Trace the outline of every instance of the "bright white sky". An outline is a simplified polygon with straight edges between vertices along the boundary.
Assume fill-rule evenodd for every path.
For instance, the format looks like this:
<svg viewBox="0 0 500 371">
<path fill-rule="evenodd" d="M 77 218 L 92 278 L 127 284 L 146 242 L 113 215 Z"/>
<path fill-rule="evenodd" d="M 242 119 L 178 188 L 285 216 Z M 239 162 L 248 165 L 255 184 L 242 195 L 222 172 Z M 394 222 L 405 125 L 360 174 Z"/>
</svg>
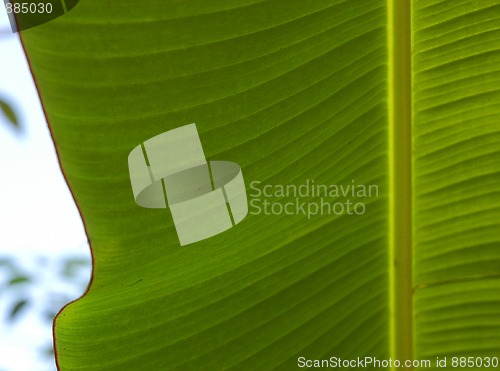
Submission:
<svg viewBox="0 0 500 371">
<path fill-rule="evenodd" d="M 16 136 L 0 112 L 0 257 L 7 255 L 16 257 L 28 268 L 32 266 L 36 256 L 46 256 L 49 261 L 62 255 L 90 256 L 82 224 L 72 198 L 61 174 L 51 139 L 17 34 L 10 36 L 0 35 L 0 96 L 9 98 L 14 103 L 23 125 L 23 136 Z M 50 338 L 50 327 L 35 318 L 24 318 L 22 323 L 14 326 L 6 325 L 3 321 L 8 298 L 0 292 L 0 371 L 54 370 L 54 366 L 42 362 L 38 347 L 41 339 Z M 4 8 L 0 5 L 0 30 L 9 28 L 8 20 Z M 61 287 L 61 283 L 54 282 L 54 278 L 39 277 L 48 288 Z M 52 270 L 49 263 L 46 270 Z M 78 294 L 69 292 L 73 297 Z M 2 276 L 0 267 L 0 280 Z"/>
</svg>

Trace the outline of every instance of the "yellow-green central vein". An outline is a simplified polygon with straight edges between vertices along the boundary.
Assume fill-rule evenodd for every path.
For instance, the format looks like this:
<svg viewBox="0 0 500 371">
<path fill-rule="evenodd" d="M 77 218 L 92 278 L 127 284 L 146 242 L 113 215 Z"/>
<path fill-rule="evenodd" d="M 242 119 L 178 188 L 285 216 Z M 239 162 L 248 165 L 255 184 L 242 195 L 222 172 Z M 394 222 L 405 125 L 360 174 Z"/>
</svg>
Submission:
<svg viewBox="0 0 500 371">
<path fill-rule="evenodd" d="M 391 355 L 394 359 L 405 360 L 412 359 L 413 352 L 412 329 L 412 249 L 411 186 L 412 182 L 411 169 L 411 150 L 412 146 L 411 133 L 411 0 L 388 0 L 388 55 L 389 59 L 388 70 L 388 86 L 390 182 L 390 261 L 389 269 L 391 276 L 390 304 L 391 312 Z"/>
</svg>

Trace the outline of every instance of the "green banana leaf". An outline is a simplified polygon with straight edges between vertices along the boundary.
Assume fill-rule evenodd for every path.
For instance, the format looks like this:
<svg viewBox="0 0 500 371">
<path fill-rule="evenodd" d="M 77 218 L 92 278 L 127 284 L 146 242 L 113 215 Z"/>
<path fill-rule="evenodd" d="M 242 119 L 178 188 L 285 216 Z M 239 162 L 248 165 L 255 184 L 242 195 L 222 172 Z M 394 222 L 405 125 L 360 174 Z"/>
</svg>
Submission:
<svg viewBox="0 0 500 371">
<path fill-rule="evenodd" d="M 449 368 L 453 357 L 500 357 L 500 5 L 499 1 L 392 0 L 234 0 L 102 1 L 82 0 L 71 12 L 51 22 L 20 33 L 43 104 L 62 169 L 82 216 L 93 254 L 93 280 L 84 296 L 61 310 L 54 325 L 57 364 L 61 370 L 292 370 L 305 360 L 366 357 L 423 360 L 445 359 Z M 231 160 L 241 166 L 250 202 L 266 185 L 376 185 L 377 194 L 350 201 L 364 203 L 364 213 L 328 213 L 314 215 L 256 212 L 254 207 L 241 223 L 214 237 L 181 247 L 170 210 L 138 207 L 132 193 L 127 158 L 132 149 L 156 135 L 195 122 L 208 160 Z M 295 197 L 268 192 L 265 201 L 282 205 Z M 319 202 L 320 196 L 308 194 L 300 202 Z"/>
</svg>

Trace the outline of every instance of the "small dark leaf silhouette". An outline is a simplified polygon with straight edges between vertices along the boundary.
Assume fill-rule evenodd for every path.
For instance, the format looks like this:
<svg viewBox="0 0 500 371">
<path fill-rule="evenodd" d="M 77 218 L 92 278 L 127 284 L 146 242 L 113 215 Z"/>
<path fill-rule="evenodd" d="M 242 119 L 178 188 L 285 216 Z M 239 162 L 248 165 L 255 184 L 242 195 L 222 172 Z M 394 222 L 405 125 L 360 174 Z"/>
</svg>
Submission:
<svg viewBox="0 0 500 371">
<path fill-rule="evenodd" d="M 29 283 L 31 280 L 32 279 L 28 276 L 24 275 L 17 275 L 9 280 L 8 285 L 11 286 L 17 285 L 25 283 Z"/>
<path fill-rule="evenodd" d="M 28 301 L 26 299 L 22 299 L 22 300 L 17 301 L 12 308 L 8 316 L 8 320 L 11 321 L 15 320 L 19 315 L 26 307 L 28 305 Z"/>
<path fill-rule="evenodd" d="M 5 115 L 8 120 L 15 128 L 19 128 L 20 127 L 19 122 L 19 120 L 13 108 L 5 101 L 1 99 L 0 100 L 0 109 L 4 115 Z"/>
</svg>

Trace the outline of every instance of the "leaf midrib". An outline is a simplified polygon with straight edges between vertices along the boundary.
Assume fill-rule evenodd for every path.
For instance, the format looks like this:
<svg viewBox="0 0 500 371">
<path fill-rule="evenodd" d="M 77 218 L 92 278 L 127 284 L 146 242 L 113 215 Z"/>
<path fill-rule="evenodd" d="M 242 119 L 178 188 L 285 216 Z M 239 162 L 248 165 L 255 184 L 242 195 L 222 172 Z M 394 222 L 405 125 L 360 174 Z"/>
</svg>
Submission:
<svg viewBox="0 0 500 371">
<path fill-rule="evenodd" d="M 412 148 L 411 131 L 412 114 L 411 87 L 411 0 L 388 0 L 388 102 L 389 124 L 390 208 L 390 255 L 389 268 L 391 285 L 390 289 L 391 327 L 390 331 L 391 353 L 392 359 L 407 360 L 413 359 L 412 287 L 412 191 L 412 161 L 411 152 Z"/>
</svg>

